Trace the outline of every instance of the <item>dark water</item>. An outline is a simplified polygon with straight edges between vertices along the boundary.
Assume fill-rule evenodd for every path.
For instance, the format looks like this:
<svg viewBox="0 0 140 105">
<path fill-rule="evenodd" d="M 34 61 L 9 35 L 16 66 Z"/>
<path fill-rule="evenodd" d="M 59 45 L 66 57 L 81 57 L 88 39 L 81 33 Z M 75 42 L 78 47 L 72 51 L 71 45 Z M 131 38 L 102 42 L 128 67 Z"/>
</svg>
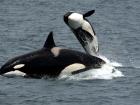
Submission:
<svg viewBox="0 0 140 105">
<path fill-rule="evenodd" d="M 54 31 L 54 35 L 57 45 L 69 48 L 78 50 L 83 51 L 77 40 L 67 26 L 63 23 L 63 16 L 66 12 L 71 10 L 83 12 L 93 9 L 97 10 L 96 11 L 95 15 L 90 17 L 89 19 L 92 23 L 98 36 L 100 45 L 100 53 L 105 56 L 109 59 L 121 63 L 123 66 L 118 70 L 122 71 L 125 77 L 117 78 L 109 80 L 84 80 L 80 81 L 72 80 L 56 80 L 34 79 L 29 79 L 20 77 L 16 77 L 10 78 L 0 76 L 0 105 L 140 105 L 140 38 L 140 0 L 60 0 L 0 0 L 0 66 L 6 62 L 7 60 L 16 56 L 41 48 L 45 40 L 47 35 L 50 31 Z"/>
</svg>

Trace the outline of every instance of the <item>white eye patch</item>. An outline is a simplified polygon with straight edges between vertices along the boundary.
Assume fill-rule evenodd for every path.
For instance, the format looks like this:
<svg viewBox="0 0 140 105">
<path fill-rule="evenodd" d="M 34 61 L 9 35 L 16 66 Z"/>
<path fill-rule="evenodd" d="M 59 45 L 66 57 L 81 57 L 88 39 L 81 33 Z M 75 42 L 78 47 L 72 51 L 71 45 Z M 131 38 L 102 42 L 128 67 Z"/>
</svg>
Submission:
<svg viewBox="0 0 140 105">
<path fill-rule="evenodd" d="M 17 64 L 19 65 L 15 65 L 13 68 L 17 70 L 18 69 L 20 69 L 26 65 L 24 64 Z"/>
</svg>

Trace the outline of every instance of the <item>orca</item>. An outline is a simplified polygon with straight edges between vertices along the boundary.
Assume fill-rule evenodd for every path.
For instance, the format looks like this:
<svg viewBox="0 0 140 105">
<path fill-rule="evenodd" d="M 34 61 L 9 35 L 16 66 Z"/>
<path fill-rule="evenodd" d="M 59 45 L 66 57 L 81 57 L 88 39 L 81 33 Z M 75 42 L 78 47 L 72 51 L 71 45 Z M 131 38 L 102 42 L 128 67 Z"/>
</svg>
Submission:
<svg viewBox="0 0 140 105">
<path fill-rule="evenodd" d="M 39 50 L 22 55 L 11 59 L 2 66 L 0 70 L 0 75 L 2 75 L 8 72 L 18 70 L 24 73 L 28 76 L 31 77 L 40 78 L 44 76 L 53 77 L 57 77 L 61 74 L 66 73 L 68 73 L 72 75 L 88 70 L 91 68 L 100 68 L 104 63 L 105 65 L 105 61 L 95 56 L 78 51 L 67 49 L 61 48 L 57 46 L 56 45 L 53 38 L 53 32 L 50 32 L 43 47 L 44 48 L 39 49 Z"/>
<path fill-rule="evenodd" d="M 99 49 L 98 40 L 95 32 L 91 24 L 86 18 L 87 17 L 91 16 L 95 11 L 96 10 L 93 10 L 89 11 L 84 14 L 79 13 L 75 12 L 67 12 L 64 16 L 64 21 L 70 28 L 76 37 L 79 41 L 82 46 L 86 52 L 87 53 L 91 55 L 96 56 L 98 55 Z"/>
</svg>

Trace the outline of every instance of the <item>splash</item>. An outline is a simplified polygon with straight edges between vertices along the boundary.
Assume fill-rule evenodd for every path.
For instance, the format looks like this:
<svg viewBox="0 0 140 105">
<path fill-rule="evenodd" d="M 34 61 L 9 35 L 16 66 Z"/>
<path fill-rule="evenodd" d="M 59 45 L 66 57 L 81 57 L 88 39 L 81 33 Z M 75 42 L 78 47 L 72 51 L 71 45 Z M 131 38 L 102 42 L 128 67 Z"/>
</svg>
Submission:
<svg viewBox="0 0 140 105">
<path fill-rule="evenodd" d="M 100 58 L 106 61 L 106 65 L 105 63 L 101 68 L 97 69 L 92 69 L 78 74 L 74 75 L 67 74 L 63 75 L 60 76 L 59 79 L 63 79 L 74 80 L 84 80 L 99 79 L 111 79 L 119 77 L 123 77 L 124 76 L 122 72 L 115 68 L 116 67 L 122 67 L 122 64 L 121 64 L 117 62 L 112 62 L 104 56 L 99 56 Z"/>
<path fill-rule="evenodd" d="M 107 64 L 109 64 L 114 67 L 123 67 L 123 65 L 122 64 L 115 61 L 110 61 L 109 59 L 102 55 L 99 55 L 99 58 L 103 59 Z"/>
</svg>

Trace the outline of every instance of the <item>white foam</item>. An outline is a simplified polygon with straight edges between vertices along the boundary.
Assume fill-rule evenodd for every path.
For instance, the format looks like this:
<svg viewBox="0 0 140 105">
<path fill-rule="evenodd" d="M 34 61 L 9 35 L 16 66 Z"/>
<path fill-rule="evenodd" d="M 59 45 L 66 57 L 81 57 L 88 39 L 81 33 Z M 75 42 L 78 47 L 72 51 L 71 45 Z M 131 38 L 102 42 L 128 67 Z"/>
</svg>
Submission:
<svg viewBox="0 0 140 105">
<path fill-rule="evenodd" d="M 116 65 L 117 66 L 123 66 L 119 63 L 117 62 L 113 63 L 115 62 L 110 62 L 107 58 L 102 56 L 103 58 L 107 63 L 102 66 L 101 68 L 97 69 L 92 69 L 75 75 L 68 75 L 66 74 L 58 78 L 60 79 L 64 79 L 77 80 L 83 80 L 98 79 L 111 79 L 119 77 L 123 77 L 124 76 L 122 72 L 115 68 Z M 115 66 L 113 66 L 114 64 Z"/>
<path fill-rule="evenodd" d="M 105 62 L 115 67 L 122 67 L 123 65 L 122 64 L 115 61 L 110 61 L 109 59 L 102 55 L 99 55 L 99 58 L 103 59 Z"/>
</svg>

